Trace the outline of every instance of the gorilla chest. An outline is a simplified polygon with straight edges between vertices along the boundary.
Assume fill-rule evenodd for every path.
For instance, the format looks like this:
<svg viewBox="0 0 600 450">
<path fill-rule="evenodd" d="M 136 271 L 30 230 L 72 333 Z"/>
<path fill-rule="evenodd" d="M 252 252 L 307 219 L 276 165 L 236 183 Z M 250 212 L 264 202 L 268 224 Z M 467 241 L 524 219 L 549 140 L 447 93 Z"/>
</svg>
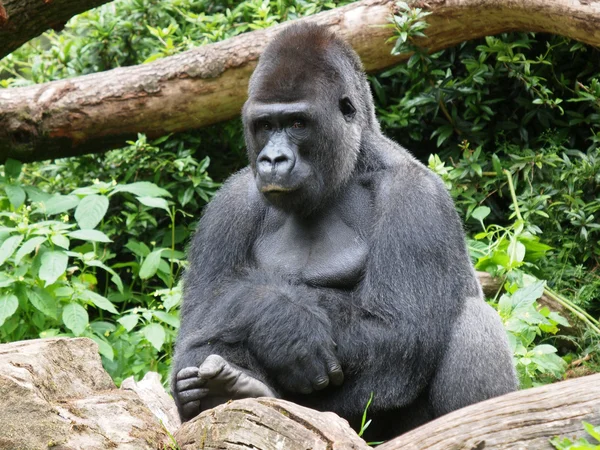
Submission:
<svg viewBox="0 0 600 450">
<path fill-rule="evenodd" d="M 363 273 L 368 251 L 368 246 L 357 227 L 346 223 L 338 214 L 332 213 L 315 222 L 289 217 L 278 223 L 268 232 L 256 241 L 253 249 L 254 257 L 259 267 L 269 272 L 281 275 L 291 280 L 317 286 L 340 288 L 352 288 L 357 284 Z"/>
</svg>

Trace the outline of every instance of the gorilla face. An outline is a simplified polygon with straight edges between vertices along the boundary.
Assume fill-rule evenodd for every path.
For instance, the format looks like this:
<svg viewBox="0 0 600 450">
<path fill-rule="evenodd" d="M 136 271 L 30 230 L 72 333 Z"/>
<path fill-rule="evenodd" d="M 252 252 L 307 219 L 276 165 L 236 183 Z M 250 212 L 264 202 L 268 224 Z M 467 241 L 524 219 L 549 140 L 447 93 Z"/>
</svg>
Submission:
<svg viewBox="0 0 600 450">
<path fill-rule="evenodd" d="M 313 27 L 314 33 L 299 35 L 297 41 L 303 48 L 314 49 L 309 52 L 288 44 L 296 40 L 297 28 L 291 27 L 266 48 L 250 80 L 249 95 L 242 114 L 249 160 L 254 173 L 257 188 L 268 202 L 279 209 L 306 216 L 318 211 L 328 203 L 350 178 L 358 158 L 363 130 L 368 126 L 371 97 L 364 75 L 355 69 L 360 65 L 353 52 L 324 29 Z"/>
<path fill-rule="evenodd" d="M 355 161 L 355 157 L 347 158 L 358 151 L 358 142 L 349 142 L 343 136 L 350 134 L 355 125 L 353 121 L 355 109 L 348 98 L 341 100 L 332 106 L 326 95 L 317 100 L 302 99 L 287 103 L 266 103 L 250 99 L 244 107 L 244 118 L 246 130 L 246 139 L 257 188 L 270 204 L 280 209 L 308 214 L 316 210 L 326 202 L 342 185 L 347 173 L 351 171 Z M 345 148 L 339 142 L 348 144 L 357 148 Z"/>
</svg>

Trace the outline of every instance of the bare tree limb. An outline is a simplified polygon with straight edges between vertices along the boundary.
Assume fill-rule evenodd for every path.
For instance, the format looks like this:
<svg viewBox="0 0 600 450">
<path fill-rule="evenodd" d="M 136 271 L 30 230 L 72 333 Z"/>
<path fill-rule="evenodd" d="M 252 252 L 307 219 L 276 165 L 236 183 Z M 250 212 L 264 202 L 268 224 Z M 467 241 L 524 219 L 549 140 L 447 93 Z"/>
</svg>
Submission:
<svg viewBox="0 0 600 450">
<path fill-rule="evenodd" d="M 111 0 L 0 0 L 0 59 L 13 51 L 26 42 L 49 29 L 61 29 L 68 20 L 75 15 L 103 4 Z"/>
<path fill-rule="evenodd" d="M 160 60 L 150 64 L 116 69 L 101 73 L 24 88 L 0 90 L 0 164 L 9 157 L 25 161 L 42 160 L 101 151 L 117 146 L 141 131 L 151 137 L 205 126 L 236 117 L 246 97 L 248 79 L 265 44 L 286 25 L 284 24 L 269 29 L 256 31 Z M 600 2 L 562 0 L 413 0 L 412 4 L 430 10 L 428 36 L 419 43 L 433 51 L 452 46 L 466 40 L 508 31 L 526 30 L 556 33 L 594 45 L 600 45 Z M 392 29 L 383 27 L 390 20 L 395 0 L 363 0 L 347 6 L 302 19 L 326 25 L 348 41 L 360 55 L 367 71 L 377 71 L 398 63 L 401 59 L 390 54 L 392 44 L 385 41 L 392 35 Z"/>
</svg>

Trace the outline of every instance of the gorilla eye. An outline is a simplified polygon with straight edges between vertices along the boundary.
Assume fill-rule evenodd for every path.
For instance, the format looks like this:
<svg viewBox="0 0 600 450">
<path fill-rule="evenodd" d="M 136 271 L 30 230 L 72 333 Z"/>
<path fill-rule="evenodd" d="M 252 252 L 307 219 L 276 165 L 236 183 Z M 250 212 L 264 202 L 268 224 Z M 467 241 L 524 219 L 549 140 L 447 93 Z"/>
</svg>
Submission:
<svg viewBox="0 0 600 450">
<path fill-rule="evenodd" d="M 340 110 L 344 116 L 344 118 L 348 121 L 354 118 L 355 114 L 356 114 L 356 110 L 352 103 L 348 97 L 343 97 L 340 101 Z"/>
<path fill-rule="evenodd" d="M 260 130 L 268 131 L 272 130 L 272 126 L 269 122 L 265 121 L 259 121 L 257 124 L 256 128 Z"/>
<path fill-rule="evenodd" d="M 300 120 L 295 120 L 292 125 L 292 128 L 297 129 L 301 129 L 305 128 L 306 125 L 304 121 Z"/>
</svg>

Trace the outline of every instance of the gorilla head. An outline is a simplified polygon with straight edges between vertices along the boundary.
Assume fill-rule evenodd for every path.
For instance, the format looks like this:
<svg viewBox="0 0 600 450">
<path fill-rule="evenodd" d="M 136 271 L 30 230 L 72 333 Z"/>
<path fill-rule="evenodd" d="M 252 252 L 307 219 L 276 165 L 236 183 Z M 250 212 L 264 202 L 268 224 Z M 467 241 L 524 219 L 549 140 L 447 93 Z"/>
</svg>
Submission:
<svg viewBox="0 0 600 450">
<path fill-rule="evenodd" d="M 359 153 L 364 131 L 375 125 L 373 102 L 360 60 L 350 47 L 323 27 L 303 24 L 290 26 L 278 35 L 266 48 L 250 81 L 249 98 L 243 107 L 243 119 L 248 155 L 258 189 L 271 204 L 280 209 L 302 215 L 308 215 L 322 208 L 341 188 L 353 172 Z"/>
</svg>

